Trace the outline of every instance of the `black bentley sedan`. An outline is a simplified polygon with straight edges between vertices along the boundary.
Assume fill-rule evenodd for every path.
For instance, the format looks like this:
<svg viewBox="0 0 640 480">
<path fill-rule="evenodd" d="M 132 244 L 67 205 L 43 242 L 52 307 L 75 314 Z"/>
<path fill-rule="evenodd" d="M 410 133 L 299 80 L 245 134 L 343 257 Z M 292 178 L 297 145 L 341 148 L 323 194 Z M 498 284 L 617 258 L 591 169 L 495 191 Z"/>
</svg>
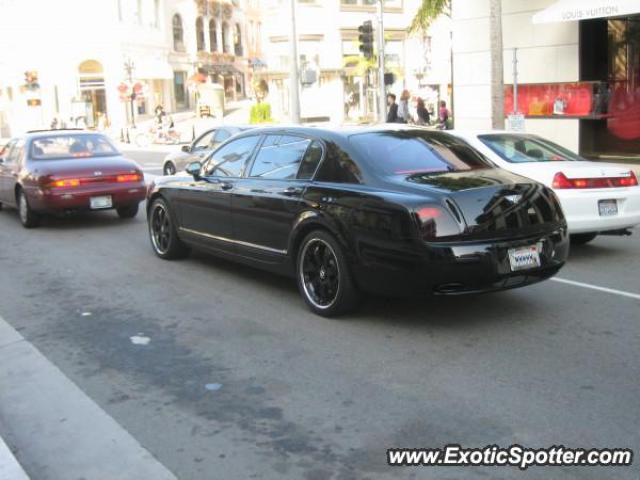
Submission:
<svg viewBox="0 0 640 480">
<path fill-rule="evenodd" d="M 527 285 L 553 276 L 563 266 L 569 250 L 566 222 L 555 194 L 545 186 L 500 169 L 463 141 L 446 133 L 404 126 L 378 126 L 338 130 L 300 127 L 266 127 L 247 131 L 228 140 L 203 161 L 187 165 L 186 174 L 157 178 L 147 192 L 149 234 L 154 251 L 160 258 L 171 259 L 186 255 L 192 246 L 245 263 L 294 276 L 304 299 L 312 311 L 328 317 L 354 309 L 362 292 L 394 295 L 471 293 L 499 290 Z"/>
</svg>

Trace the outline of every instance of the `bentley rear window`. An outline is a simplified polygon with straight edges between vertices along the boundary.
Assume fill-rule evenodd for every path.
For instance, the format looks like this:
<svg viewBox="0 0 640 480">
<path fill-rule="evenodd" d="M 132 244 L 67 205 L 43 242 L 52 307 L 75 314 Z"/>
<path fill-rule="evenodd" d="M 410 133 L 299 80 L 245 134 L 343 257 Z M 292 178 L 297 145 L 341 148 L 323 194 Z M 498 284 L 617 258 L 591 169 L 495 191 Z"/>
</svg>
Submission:
<svg viewBox="0 0 640 480">
<path fill-rule="evenodd" d="M 369 163 L 374 169 L 386 175 L 408 175 L 464 171 L 489 168 L 494 167 L 491 163 L 465 142 L 445 133 L 416 130 L 386 131 L 352 135 L 351 140 L 361 153 L 364 161 Z"/>
<path fill-rule="evenodd" d="M 78 158 L 112 156 L 120 154 L 105 136 L 97 134 L 70 134 L 68 135 L 56 135 L 40 137 L 33 139 L 31 143 L 31 158 L 38 160 L 58 159 L 69 158 Z"/>
</svg>

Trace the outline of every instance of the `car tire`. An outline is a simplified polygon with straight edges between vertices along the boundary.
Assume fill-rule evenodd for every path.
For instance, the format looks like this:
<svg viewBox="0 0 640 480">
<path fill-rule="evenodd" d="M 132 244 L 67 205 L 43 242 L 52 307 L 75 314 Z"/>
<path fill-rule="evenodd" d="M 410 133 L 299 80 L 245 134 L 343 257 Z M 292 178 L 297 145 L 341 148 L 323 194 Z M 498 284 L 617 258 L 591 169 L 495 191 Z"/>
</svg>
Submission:
<svg viewBox="0 0 640 480">
<path fill-rule="evenodd" d="M 148 224 L 150 238 L 153 249 L 157 256 L 167 260 L 183 258 L 189 254 L 190 250 L 180 239 L 177 234 L 176 224 L 166 201 L 162 198 L 156 198 L 149 209 Z"/>
<path fill-rule="evenodd" d="M 323 230 L 315 230 L 308 234 L 303 240 L 297 253 L 296 264 L 296 277 L 299 290 L 308 307 L 316 314 L 327 317 L 342 315 L 355 309 L 359 303 L 360 297 L 358 290 L 353 280 L 351 272 L 342 247 L 333 236 Z"/>
<path fill-rule="evenodd" d="M 120 207 L 116 209 L 118 216 L 122 219 L 130 219 L 134 218 L 137 214 L 139 209 L 139 205 L 137 203 L 124 207 Z"/>
<path fill-rule="evenodd" d="M 176 167 L 172 162 L 168 162 L 164 165 L 163 170 L 163 175 L 167 176 L 174 175 L 176 172 Z"/>
<path fill-rule="evenodd" d="M 570 241 L 572 245 L 582 245 L 586 244 L 590 242 L 596 238 L 598 234 L 596 233 L 584 233 L 582 234 L 576 234 L 570 235 Z"/>
<path fill-rule="evenodd" d="M 40 216 L 32 210 L 30 206 L 26 195 L 24 190 L 20 189 L 17 194 L 18 212 L 20 221 L 23 226 L 28 229 L 37 227 L 40 223 Z"/>
</svg>

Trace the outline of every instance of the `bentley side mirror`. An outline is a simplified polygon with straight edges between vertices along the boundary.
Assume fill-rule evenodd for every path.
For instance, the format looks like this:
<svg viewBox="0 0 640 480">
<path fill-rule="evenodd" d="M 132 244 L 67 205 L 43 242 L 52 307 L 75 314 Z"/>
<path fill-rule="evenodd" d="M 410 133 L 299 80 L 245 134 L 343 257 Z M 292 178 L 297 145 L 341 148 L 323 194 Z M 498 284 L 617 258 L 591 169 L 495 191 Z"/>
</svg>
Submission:
<svg viewBox="0 0 640 480">
<path fill-rule="evenodd" d="M 200 178 L 200 173 L 202 166 L 200 162 L 195 161 L 188 164 L 185 169 L 186 172 L 194 177 L 196 180 Z"/>
<path fill-rule="evenodd" d="M 186 153 L 190 153 L 191 152 L 191 148 L 190 145 L 184 145 L 181 147 L 181 151 Z"/>
</svg>

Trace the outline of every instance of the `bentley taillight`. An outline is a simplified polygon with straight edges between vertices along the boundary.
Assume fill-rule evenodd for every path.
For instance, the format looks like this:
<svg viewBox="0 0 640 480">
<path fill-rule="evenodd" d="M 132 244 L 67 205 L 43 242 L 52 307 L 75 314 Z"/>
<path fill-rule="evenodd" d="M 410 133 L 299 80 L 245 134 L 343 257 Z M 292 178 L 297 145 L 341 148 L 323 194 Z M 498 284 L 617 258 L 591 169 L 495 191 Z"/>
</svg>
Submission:
<svg viewBox="0 0 640 480">
<path fill-rule="evenodd" d="M 458 235 L 461 233 L 460 227 L 452 215 L 444 207 L 433 205 L 427 205 L 415 209 L 416 216 L 420 225 L 420 233 L 423 240 L 428 241 L 432 241 L 444 237 L 450 237 Z"/>
</svg>

